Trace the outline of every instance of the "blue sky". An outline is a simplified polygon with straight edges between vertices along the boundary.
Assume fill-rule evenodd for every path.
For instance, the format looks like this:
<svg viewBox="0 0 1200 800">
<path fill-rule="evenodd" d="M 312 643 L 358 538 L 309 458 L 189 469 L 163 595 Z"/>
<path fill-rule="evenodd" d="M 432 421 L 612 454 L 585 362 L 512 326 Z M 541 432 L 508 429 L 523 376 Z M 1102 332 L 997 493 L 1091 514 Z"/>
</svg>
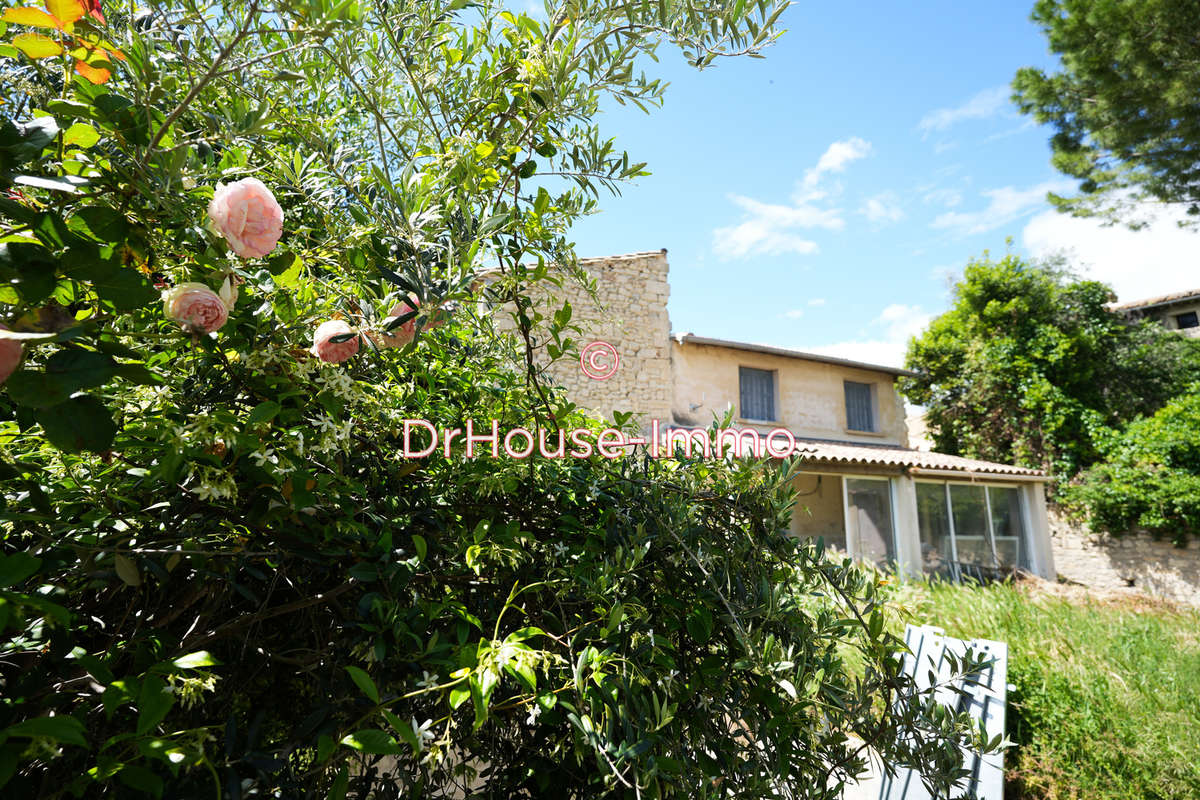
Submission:
<svg viewBox="0 0 1200 800">
<path fill-rule="evenodd" d="M 899 364 L 908 337 L 947 306 L 949 284 L 971 256 L 1003 253 L 1009 236 L 1016 251 L 1037 256 L 1065 250 L 1084 274 L 1107 281 L 1127 300 L 1200 285 L 1200 234 L 1177 230 L 1169 212 L 1139 234 L 1057 214 L 1044 201 L 1047 190 L 1070 191 L 1073 185 L 1049 165 L 1048 131 L 1019 116 L 1009 101 L 1008 83 L 1021 65 L 1054 66 L 1043 37 L 1028 17 L 1032 1 L 895 3 L 878 0 L 851 8 L 842 4 L 800 2 L 781 17 L 788 31 L 763 60 L 732 59 L 698 74 L 674 51 L 663 50 L 656 73 L 670 81 L 665 107 L 647 114 L 613 105 L 599 122 L 635 160 L 647 160 L 653 175 L 602 201 L 604 212 L 577 225 L 572 236 L 582 257 L 668 248 L 671 268 L 670 316 L 674 331 L 830 353 L 878 363 Z"/>
</svg>

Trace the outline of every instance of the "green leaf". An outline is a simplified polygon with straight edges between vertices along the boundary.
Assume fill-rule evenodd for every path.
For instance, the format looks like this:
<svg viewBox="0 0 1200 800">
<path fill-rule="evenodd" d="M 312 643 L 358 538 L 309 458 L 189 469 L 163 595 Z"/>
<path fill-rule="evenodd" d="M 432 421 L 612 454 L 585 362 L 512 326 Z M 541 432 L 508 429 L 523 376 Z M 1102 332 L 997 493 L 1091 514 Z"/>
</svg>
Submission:
<svg viewBox="0 0 1200 800">
<path fill-rule="evenodd" d="M 12 179 L 14 183 L 31 187 L 72 194 L 77 193 L 80 188 L 89 185 L 90 181 L 84 178 L 73 176 L 47 177 L 32 175 L 17 175 Z"/>
<path fill-rule="evenodd" d="M 70 716 L 61 715 L 53 717 L 38 717 L 21 722 L 0 731 L 4 735 L 10 737 L 47 738 L 61 743 L 88 747 L 87 742 L 84 736 L 84 727 L 78 720 Z"/>
<path fill-rule="evenodd" d="M 93 286 L 98 295 L 119 310 L 128 311 L 144 306 L 158 299 L 159 294 L 138 270 L 122 266 L 105 275 L 97 277 L 94 281 Z"/>
<path fill-rule="evenodd" d="M 164 681 L 156 675 L 147 675 L 143 680 L 138 700 L 138 706 L 139 712 L 136 730 L 137 735 L 143 735 L 154 729 L 166 716 L 175 702 L 174 695 Z"/>
<path fill-rule="evenodd" d="M 194 669 L 222 664 L 217 658 L 207 651 L 198 651 L 186 655 L 176 659 L 171 662 L 175 667 L 183 669 Z"/>
<path fill-rule="evenodd" d="M 348 791 L 349 775 L 349 765 L 343 764 L 340 768 L 327 796 L 327 800 L 344 800 Z"/>
<path fill-rule="evenodd" d="M 274 276 L 280 276 L 292 269 L 301 261 L 299 257 L 290 251 L 285 251 L 274 256 L 267 262 L 267 266 L 270 273 Z"/>
<path fill-rule="evenodd" d="M 427 554 L 427 544 L 424 538 L 419 535 L 414 534 L 412 537 L 412 541 L 420 562 L 424 562 Z"/>
<path fill-rule="evenodd" d="M 116 367 L 115 375 L 122 379 L 138 385 L 161 385 L 163 380 L 142 364 L 121 364 Z"/>
<path fill-rule="evenodd" d="M 375 729 L 364 729 L 348 735 L 341 740 L 342 744 L 362 752 L 373 754 L 398 754 L 403 751 L 396 739 L 385 732 Z"/>
<path fill-rule="evenodd" d="M 69 398 L 72 392 L 68 385 L 64 384 L 61 377 L 44 372 L 29 370 L 21 370 L 11 375 L 5 386 L 13 401 L 20 405 L 31 408 L 37 408 L 57 405 Z"/>
<path fill-rule="evenodd" d="M 370 699 L 377 704 L 380 702 L 380 694 L 374 682 L 364 670 L 354 666 L 346 666 L 345 669 L 359 689 Z"/>
<path fill-rule="evenodd" d="M 46 373 L 58 376 L 73 391 L 101 386 L 110 380 L 116 374 L 116 365 L 109 355 L 93 351 L 78 349 L 65 349 L 57 352 L 47 360 Z"/>
<path fill-rule="evenodd" d="M 32 556 L 24 552 L 16 552 L 6 556 L 0 554 L 0 587 L 7 587 L 16 585 L 26 580 L 36 572 L 41 563 L 41 559 Z"/>
<path fill-rule="evenodd" d="M 275 418 L 281 412 L 281 405 L 273 400 L 268 400 L 261 403 L 254 408 L 247 417 L 246 422 L 247 425 L 253 425 L 267 422 Z"/>
<path fill-rule="evenodd" d="M 96 398 L 85 395 L 72 398 L 63 403 L 44 409 L 38 409 L 35 413 L 35 418 L 42 426 L 47 439 L 58 448 L 67 452 L 79 452 L 84 451 L 103 452 L 109 449 L 115 436 L 117 428 L 105 406 Z"/>
<path fill-rule="evenodd" d="M 128 219 L 115 210 L 102 205 L 84 207 L 69 218 L 68 227 L 75 232 L 106 244 L 117 244 L 125 241 L 129 231 Z"/>
<path fill-rule="evenodd" d="M 118 576 L 123 582 L 132 587 L 139 586 L 142 581 L 136 564 L 129 558 L 122 554 L 116 554 L 115 559 L 115 569 Z"/>
<path fill-rule="evenodd" d="M 462 705 L 470 696 L 470 689 L 465 687 L 457 687 L 450 690 L 448 700 L 449 704 L 452 709 L 456 709 Z"/>
<path fill-rule="evenodd" d="M 77 122 L 70 127 L 63 135 L 64 144 L 68 146 L 75 146 L 84 149 L 90 148 L 98 142 L 101 137 L 94 127 L 87 123 Z"/>
<path fill-rule="evenodd" d="M 59 126 L 53 118 L 48 116 L 36 118 L 25 124 L 17 124 L 7 121 L 0 125 L 0 164 L 12 167 L 23 164 L 39 156 L 45 147 L 51 144 L 59 131 Z"/>
<path fill-rule="evenodd" d="M 35 304 L 46 298 L 53 292 L 56 280 L 57 262 L 46 248 L 40 245 L 26 242 L 0 242 L 0 270 L 15 270 L 17 274 L 12 284 L 23 300 L 29 304 Z"/>
<path fill-rule="evenodd" d="M 699 605 L 694 607 L 687 617 L 686 626 L 689 634 L 700 644 L 707 643 L 711 637 L 713 628 L 713 621 L 711 613 L 705 606 Z"/>
<path fill-rule="evenodd" d="M 76 100 L 66 99 L 49 100 L 46 104 L 46 109 L 57 117 L 72 118 L 78 117 L 89 118 L 93 116 L 93 110 L 90 105 Z"/>
<path fill-rule="evenodd" d="M 162 778 L 146 768 L 136 765 L 124 765 L 117 776 L 120 781 L 127 786 L 138 791 L 158 797 L 162 796 L 164 786 Z"/>
</svg>

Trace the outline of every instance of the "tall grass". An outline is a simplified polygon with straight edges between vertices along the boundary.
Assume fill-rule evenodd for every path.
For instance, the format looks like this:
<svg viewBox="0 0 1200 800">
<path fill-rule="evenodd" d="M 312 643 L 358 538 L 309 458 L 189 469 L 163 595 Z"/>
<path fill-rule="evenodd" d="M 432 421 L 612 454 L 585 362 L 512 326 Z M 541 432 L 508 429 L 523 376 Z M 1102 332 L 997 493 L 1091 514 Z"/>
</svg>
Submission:
<svg viewBox="0 0 1200 800">
<path fill-rule="evenodd" d="M 1006 798 L 1083 799 L 1107 800 L 1200 798 L 1200 612 L 1137 600 L 1102 600 L 1036 583 L 982 587 L 935 584 L 908 584 L 919 621 L 940 626 L 955 637 L 996 639 L 1007 642 L 1010 650 L 1009 678 L 1008 735 L 1018 746 L 1006 756 Z"/>
</svg>

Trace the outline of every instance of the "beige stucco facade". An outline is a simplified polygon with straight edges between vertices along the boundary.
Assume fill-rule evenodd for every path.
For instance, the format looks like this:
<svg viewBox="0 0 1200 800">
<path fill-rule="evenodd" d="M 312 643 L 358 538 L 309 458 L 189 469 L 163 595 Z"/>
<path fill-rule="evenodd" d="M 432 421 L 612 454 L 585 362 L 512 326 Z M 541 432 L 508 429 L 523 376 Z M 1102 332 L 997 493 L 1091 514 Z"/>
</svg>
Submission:
<svg viewBox="0 0 1200 800">
<path fill-rule="evenodd" d="M 621 359 L 618 369 L 606 381 L 589 378 L 578 361 L 561 360 L 547 372 L 578 405 L 610 420 L 614 411 L 633 411 L 638 427 L 647 432 L 656 422 L 660 428 L 706 429 L 732 415 L 731 427 L 767 433 L 780 428 L 794 437 L 807 455 L 795 484 L 797 496 L 790 527 L 794 536 L 823 537 L 826 543 L 866 560 L 898 565 L 903 571 L 917 575 L 927 567 L 930 544 L 923 537 L 916 490 L 918 480 L 1015 490 L 1020 498 L 1019 526 L 1026 543 L 1019 566 L 1046 577 L 1054 577 L 1044 497 L 1044 476 L 1034 471 L 924 452 L 909 447 L 905 408 L 895 383 L 904 370 L 763 345 L 712 339 L 687 333 L 672 334 L 667 309 L 669 290 L 666 250 L 579 261 L 598 287 L 594 298 L 572 281 L 536 293 L 543 314 L 550 314 L 565 298 L 573 305 L 573 321 L 583 329 L 579 345 L 601 340 L 613 346 Z M 742 407 L 744 371 L 755 373 L 760 398 L 768 396 L 772 419 L 751 418 Z M 869 419 L 868 429 L 851 427 L 849 391 L 854 391 L 856 420 Z M 535 340 L 545 341 L 543 333 L 534 330 Z"/>
<path fill-rule="evenodd" d="M 876 444 L 908 445 L 903 402 L 895 387 L 896 371 L 858 367 L 846 362 L 823 361 L 770 352 L 771 348 L 748 348 L 737 343 L 717 345 L 696 341 L 695 337 L 676 336 L 671 343 L 672 415 L 676 424 L 704 426 L 732 411 L 735 424 L 766 432 L 779 426 L 806 437 Z M 739 371 L 742 366 L 774 373 L 776 420 L 755 420 L 746 418 L 739 407 Z M 848 427 L 845 398 L 845 381 L 869 385 L 877 421 L 877 432 L 854 431 Z"/>
</svg>

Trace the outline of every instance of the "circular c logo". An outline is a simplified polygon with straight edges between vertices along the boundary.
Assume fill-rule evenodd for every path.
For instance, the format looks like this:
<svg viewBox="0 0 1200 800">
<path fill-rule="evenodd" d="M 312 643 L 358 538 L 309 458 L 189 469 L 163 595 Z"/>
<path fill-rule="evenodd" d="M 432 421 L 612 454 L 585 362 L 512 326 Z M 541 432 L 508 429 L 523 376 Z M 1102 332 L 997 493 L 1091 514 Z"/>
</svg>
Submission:
<svg viewBox="0 0 1200 800">
<path fill-rule="evenodd" d="M 602 341 L 595 341 L 588 344 L 581 350 L 580 361 L 581 369 L 585 375 L 594 380 L 606 380 L 614 375 L 620 366 L 620 358 L 615 348 L 609 343 Z"/>
</svg>

